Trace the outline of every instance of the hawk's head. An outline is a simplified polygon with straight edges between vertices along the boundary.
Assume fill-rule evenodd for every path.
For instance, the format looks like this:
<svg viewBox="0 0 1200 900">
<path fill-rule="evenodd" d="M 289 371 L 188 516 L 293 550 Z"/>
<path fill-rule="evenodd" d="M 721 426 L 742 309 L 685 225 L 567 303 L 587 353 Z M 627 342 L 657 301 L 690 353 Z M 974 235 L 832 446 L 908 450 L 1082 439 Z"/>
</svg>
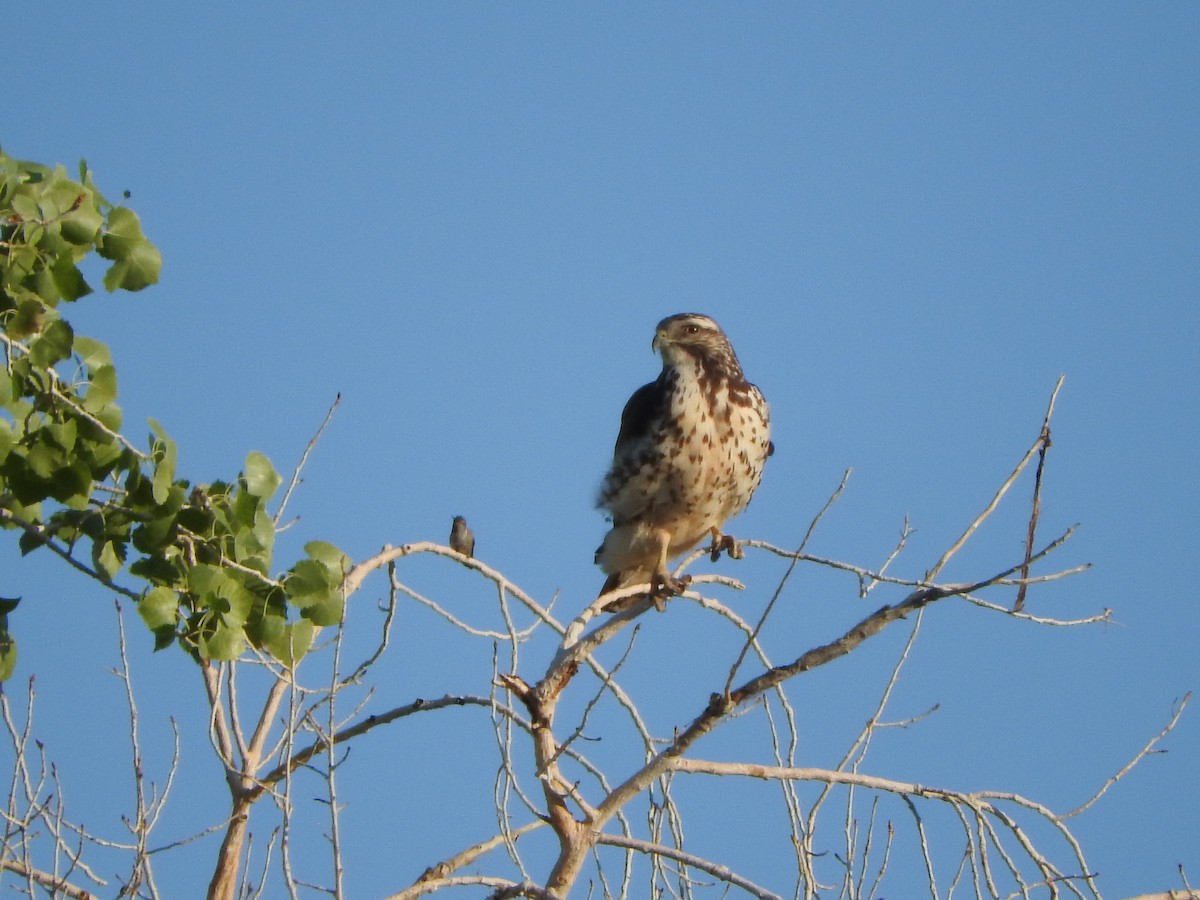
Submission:
<svg viewBox="0 0 1200 900">
<path fill-rule="evenodd" d="M 671 316 L 662 320 L 657 327 L 651 347 L 660 353 L 666 367 L 676 367 L 690 358 L 698 361 L 706 372 L 737 378 L 742 378 L 742 370 L 735 354 L 726 336 L 718 324 L 708 316 L 692 313 L 685 313 Z"/>
</svg>

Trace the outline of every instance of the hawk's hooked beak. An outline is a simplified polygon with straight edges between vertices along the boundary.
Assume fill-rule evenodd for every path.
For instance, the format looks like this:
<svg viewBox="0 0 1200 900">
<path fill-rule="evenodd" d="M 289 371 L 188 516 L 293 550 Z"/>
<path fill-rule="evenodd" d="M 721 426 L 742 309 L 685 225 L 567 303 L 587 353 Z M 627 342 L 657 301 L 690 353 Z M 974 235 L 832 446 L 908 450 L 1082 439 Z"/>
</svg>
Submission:
<svg viewBox="0 0 1200 900">
<path fill-rule="evenodd" d="M 666 341 L 666 336 L 664 330 L 659 329 L 652 340 L 651 349 L 655 352 L 660 352 Z"/>
</svg>

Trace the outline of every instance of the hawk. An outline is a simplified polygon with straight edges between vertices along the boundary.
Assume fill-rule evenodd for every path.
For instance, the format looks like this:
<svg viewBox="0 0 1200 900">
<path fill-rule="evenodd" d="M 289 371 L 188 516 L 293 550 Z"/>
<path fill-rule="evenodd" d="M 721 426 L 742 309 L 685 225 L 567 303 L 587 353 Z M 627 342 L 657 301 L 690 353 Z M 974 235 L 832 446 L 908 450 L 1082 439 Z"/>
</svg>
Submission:
<svg viewBox="0 0 1200 900">
<path fill-rule="evenodd" d="M 667 562 L 711 536 L 714 562 L 723 549 L 736 559 L 742 555 L 735 540 L 721 532 L 725 521 L 745 510 L 760 482 L 766 458 L 773 452 L 767 403 L 758 388 L 747 381 L 732 346 L 717 322 L 706 316 L 687 312 L 663 319 L 657 326 L 651 347 L 662 355 L 663 367 L 658 379 L 636 390 L 624 408 L 611 467 L 602 483 L 597 504 L 611 515 L 612 527 L 596 552 L 595 562 L 609 575 L 601 594 L 633 583 L 650 582 L 656 606 L 662 610 L 662 596 L 680 592 L 685 586 L 671 577 Z"/>
</svg>

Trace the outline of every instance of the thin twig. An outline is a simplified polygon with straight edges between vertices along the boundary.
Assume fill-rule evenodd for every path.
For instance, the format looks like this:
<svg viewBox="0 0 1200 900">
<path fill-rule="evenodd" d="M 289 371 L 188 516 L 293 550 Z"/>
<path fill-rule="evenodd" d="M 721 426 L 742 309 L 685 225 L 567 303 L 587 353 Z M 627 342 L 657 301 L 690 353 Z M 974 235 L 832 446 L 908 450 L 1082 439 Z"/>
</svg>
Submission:
<svg viewBox="0 0 1200 900">
<path fill-rule="evenodd" d="M 487 697 L 471 696 L 446 696 L 436 700 L 417 700 L 410 704 L 376 715 L 372 715 L 352 726 L 344 728 L 332 736 L 332 744 L 339 744 L 379 727 L 418 712 L 452 707 L 471 706 L 493 707 L 491 701 Z M 314 756 L 327 750 L 331 742 L 328 738 L 322 737 L 307 747 L 294 753 L 291 757 L 260 778 L 245 793 L 252 801 L 267 788 L 281 780 L 289 773 L 308 763 Z"/>
<path fill-rule="evenodd" d="M 8 859 L 0 862 L 0 869 L 7 870 L 34 883 L 48 891 L 52 897 L 61 895 L 72 900 L 99 900 L 99 897 L 83 888 L 71 884 L 56 875 L 35 869 L 20 861 L 13 859 Z"/>
<path fill-rule="evenodd" d="M 126 889 L 130 895 L 136 896 L 144 875 L 149 873 L 149 858 L 147 852 L 149 826 L 144 786 L 144 765 L 140 746 L 139 727 L 139 717 L 128 658 L 122 608 L 119 598 L 113 602 L 116 610 L 119 657 L 122 665 L 117 673 L 125 689 L 125 697 L 129 715 L 129 730 L 135 793 L 135 808 L 132 829 L 137 843 L 129 880 Z"/>
<path fill-rule="evenodd" d="M 1061 815 L 1064 819 L 1073 817 L 1085 811 L 1093 805 L 1115 784 L 1138 764 L 1145 757 L 1154 751 L 1154 746 L 1173 730 L 1179 721 L 1191 698 L 1192 692 L 1188 691 L 1184 696 L 1175 709 L 1169 722 L 1158 734 L 1151 738 L 1143 748 L 1124 766 L 1116 773 L 1107 780 L 1093 796 L 1080 806 Z"/>
<path fill-rule="evenodd" d="M 837 501 L 847 485 L 852 469 L 848 468 L 843 473 L 840 483 L 827 500 L 819 512 L 813 517 L 801 542 L 752 631 L 743 644 L 741 649 L 730 669 L 724 687 L 724 693 L 728 695 L 737 674 L 752 644 L 761 631 L 793 572 L 818 525 L 825 515 Z"/>
<path fill-rule="evenodd" d="M 342 900 L 344 893 L 343 883 L 344 877 L 340 823 L 340 810 L 336 786 L 336 774 L 337 764 L 334 741 L 328 740 L 327 745 L 325 779 L 327 784 L 330 825 L 329 839 L 331 847 L 334 880 L 332 892 L 335 900 Z M 335 706 L 340 686 L 340 659 L 345 630 L 347 604 L 343 595 L 342 612 L 334 641 L 328 692 L 326 730 L 329 735 L 335 734 L 338 726 L 336 719 Z"/>
<path fill-rule="evenodd" d="M 1043 423 L 1040 437 L 1039 460 L 1036 470 L 1033 496 L 1026 538 L 1026 560 L 1021 572 L 1021 581 L 1013 607 L 1015 613 L 1023 610 L 1027 588 L 1030 564 L 1029 556 L 1033 551 L 1038 520 L 1040 516 L 1041 503 L 1040 499 L 1047 453 L 1051 445 L 1051 437 L 1050 422 L 1055 401 L 1065 379 L 1065 374 L 1059 378 L 1051 398 Z"/>
<path fill-rule="evenodd" d="M 1042 433 L 1038 437 L 983 510 L 926 574 L 925 579 L 929 581 L 933 580 L 997 507 L 1002 499 L 1034 456 L 1042 448 Z M 1044 421 L 1044 429 L 1048 428 L 1049 422 L 1053 412 L 1055 401 L 1064 380 L 1061 376 L 1053 391 Z M 1026 568 L 1031 560 L 1027 558 L 1024 564 Z"/>
<path fill-rule="evenodd" d="M 141 598 L 141 594 L 115 583 L 104 573 L 81 562 L 72 555 L 69 549 L 62 546 L 55 540 L 45 525 L 28 521 L 0 504 L 0 520 L 5 520 L 17 526 L 31 536 L 37 538 L 41 545 L 46 547 L 78 571 L 97 581 L 109 589 L 136 602 Z M 0 495 L 1 502 L 5 495 Z"/>
<path fill-rule="evenodd" d="M 507 842 L 517 840 L 532 831 L 545 826 L 547 822 L 540 820 L 535 820 L 509 832 L 508 835 L 498 835 L 476 844 L 426 869 L 413 887 L 421 884 L 443 879 L 452 873 L 474 862 L 481 857 Z M 406 891 L 392 896 L 397 899 L 409 896 Z M 413 893 L 413 897 L 420 895 Z M 411 886 L 408 891 L 414 890 Z"/>
<path fill-rule="evenodd" d="M 301 473 L 307 463 L 308 459 L 325 431 L 342 399 L 342 394 L 338 392 L 333 402 L 328 409 L 322 423 L 307 444 L 299 461 L 293 471 L 290 481 L 273 518 L 274 526 L 278 528 L 291 497 L 300 482 Z"/>
<path fill-rule="evenodd" d="M 782 900 L 778 895 L 741 876 L 728 867 L 672 847 L 618 835 L 600 834 L 597 838 L 597 843 L 632 850 L 646 855 L 662 857 L 702 871 L 743 890 L 761 900 Z"/>
</svg>

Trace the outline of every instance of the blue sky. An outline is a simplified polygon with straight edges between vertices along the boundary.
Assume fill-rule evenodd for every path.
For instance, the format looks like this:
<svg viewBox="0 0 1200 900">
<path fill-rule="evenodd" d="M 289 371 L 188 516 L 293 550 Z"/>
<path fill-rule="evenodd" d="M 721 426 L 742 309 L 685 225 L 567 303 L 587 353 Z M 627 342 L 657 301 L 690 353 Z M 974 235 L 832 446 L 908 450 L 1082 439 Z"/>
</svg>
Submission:
<svg viewBox="0 0 1200 900">
<path fill-rule="evenodd" d="M 714 315 L 772 404 L 777 453 L 736 534 L 794 547 L 846 468 L 855 469 L 845 494 L 816 535 L 811 551 L 869 566 L 883 562 L 907 514 L 917 530 L 895 571 L 918 577 L 972 518 L 1035 437 L 1054 381 L 1064 373 L 1043 500 L 1044 535 L 1081 523 L 1060 564 L 1095 563 L 1087 574 L 1030 593 L 1032 613 L 1070 619 L 1114 609 L 1114 625 L 1043 630 L 949 601 L 930 611 L 896 699 L 898 719 L 941 704 L 922 724 L 881 737 L 868 770 L 948 787 L 1011 789 L 1063 810 L 1081 803 L 1166 723 L 1177 700 L 1200 685 L 1196 591 L 1200 354 L 1200 8 L 1184 4 L 995 5 L 581 4 L 148 5 L 120 3 L 27 26 L 9 42 L 3 147 L 12 155 L 72 167 L 83 156 L 110 198 L 124 190 L 165 257 L 162 284 L 138 296 L 90 297 L 69 313 L 77 328 L 114 348 L 130 433 L 152 415 L 180 442 L 181 470 L 197 481 L 231 476 L 252 448 L 290 469 L 338 391 L 344 400 L 307 470 L 288 541 L 327 538 L 358 559 L 385 544 L 445 538 L 452 514 L 466 514 L 479 536 L 478 555 L 569 618 L 602 583 L 590 557 L 606 526 L 593 504 L 626 396 L 658 371 L 648 345 L 660 317 L 685 310 Z M 461 715 L 372 736 L 345 777 L 366 786 L 358 815 L 403 848 L 380 865 L 365 834 L 351 852 L 351 895 L 385 896 L 490 826 L 490 725 Z M 40 720 L 75 801 L 98 822 L 110 800 L 78 771 L 88 760 L 55 725 L 103 740 L 118 706 L 110 603 L 99 590 L 2 546 L 4 593 L 26 597 L 14 623 L 23 648 L 18 678 L 37 673 Z M 1200 883 L 1200 723 L 1192 709 L 1162 747 L 1075 824 L 1106 897 L 1179 887 L 1179 863 Z M 732 651 L 696 611 L 676 607 L 644 622 L 627 674 L 664 734 L 702 709 Z M 900 629 L 798 686 L 805 764 L 830 766 L 867 713 L 903 640 Z M 487 692 L 491 647 L 461 641 L 422 609 L 410 609 L 385 672 L 381 708 L 447 692 Z M 853 584 L 802 567 L 783 595 L 766 645 L 779 661 L 835 636 L 891 594 L 858 601 Z M 972 579 L 1017 561 L 1032 484 L 1027 481 L 946 577 Z M 481 760 L 455 796 L 471 812 L 431 821 L 418 813 L 453 736 Z M 142 685 L 179 685 L 146 705 L 149 720 L 201 697 L 194 675 L 178 653 L 138 657 Z M 412 585 L 454 608 L 488 604 L 489 591 L 450 568 L 415 561 Z M 750 587 L 728 601 L 753 618 L 782 574 L 777 560 L 719 564 Z M 721 856 L 713 819 L 760 813 L 724 787 L 720 808 L 700 794 L 691 825 L 703 851 Z M 219 790 L 199 719 L 189 775 L 180 791 Z M 787 865 L 735 846 L 756 880 L 787 893 Z M 210 854 L 163 866 L 167 883 L 191 885 Z M 546 634 L 525 649 L 522 674 L 533 678 L 553 647 Z M 746 753 L 729 732 L 698 751 L 718 759 Z M 164 839 L 187 833 L 190 808 L 184 800 Z"/>
</svg>

